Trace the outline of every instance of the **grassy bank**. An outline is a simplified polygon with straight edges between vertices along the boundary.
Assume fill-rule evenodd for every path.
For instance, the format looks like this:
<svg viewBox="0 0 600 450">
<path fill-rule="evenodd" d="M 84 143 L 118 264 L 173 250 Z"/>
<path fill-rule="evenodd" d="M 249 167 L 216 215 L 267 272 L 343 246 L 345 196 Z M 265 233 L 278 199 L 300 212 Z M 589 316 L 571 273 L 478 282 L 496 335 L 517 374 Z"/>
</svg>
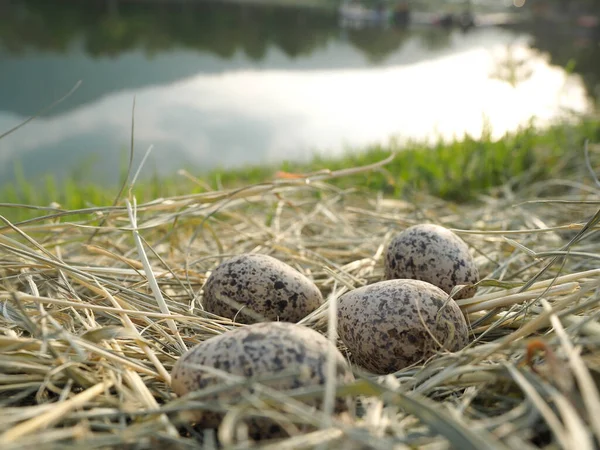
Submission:
<svg viewBox="0 0 600 450">
<path fill-rule="evenodd" d="M 590 123 L 575 127 L 558 127 L 543 134 L 526 129 L 497 143 L 466 140 L 428 150 L 408 149 L 383 169 L 358 171 L 356 164 L 387 156 L 386 148 L 337 161 L 315 161 L 305 169 L 337 168 L 352 163 L 355 175 L 320 180 L 266 184 L 239 191 L 216 190 L 216 172 L 204 178 L 212 192 L 174 197 L 130 208 L 102 206 L 82 220 L 72 215 L 14 225 L 0 224 L 0 446 L 1 450 L 126 448 L 321 449 L 457 448 L 479 450 L 597 448 L 600 441 L 600 282 L 598 234 L 600 191 L 581 149 L 584 139 L 598 143 L 598 126 Z M 240 325 L 203 311 L 203 285 L 218 263 L 231 255 L 248 252 L 268 253 L 300 270 L 313 280 L 327 301 L 300 323 L 324 334 L 336 335 L 335 299 L 353 289 L 383 280 L 383 252 L 395 234 L 409 225 L 431 221 L 452 229 L 467 242 L 483 279 L 474 298 L 457 301 L 469 323 L 469 345 L 454 353 L 436 342 L 437 355 L 381 379 L 355 368 L 355 382 L 337 386 L 330 375 L 326 384 L 309 389 L 274 390 L 263 379 L 226 378 L 221 385 L 178 397 L 173 394 L 170 372 L 185 349 Z M 246 440 L 244 421 L 268 415 L 289 430 L 290 437 L 256 446 Z M 303 400 L 331 400 L 335 393 L 351 396 L 361 406 L 341 417 L 310 408 Z M 189 411 L 217 411 L 227 413 L 217 430 L 196 429 L 189 421 Z M 164 194 L 167 188 L 188 193 L 198 184 L 190 181 L 136 185 L 136 196 L 152 200 L 152 188 Z M 219 174 L 223 185 L 239 185 L 272 177 L 275 169 Z M 425 196 L 429 191 L 455 200 L 469 200 L 497 185 L 502 195 L 479 196 L 474 202 L 459 204 Z M 406 194 L 403 199 L 373 196 L 373 189 Z M 589 145 L 592 169 L 598 167 L 598 145 Z M 87 202 L 86 192 L 73 185 L 70 193 Z M 339 186 L 369 187 L 359 192 L 339 191 Z M 113 198 L 102 192 L 97 204 L 112 204 Z M 337 342 L 343 354 L 353 361 L 344 346 Z"/>
<path fill-rule="evenodd" d="M 332 180 L 333 184 L 341 188 L 356 187 L 399 197 L 416 193 L 427 194 L 455 202 L 467 202 L 497 186 L 509 183 L 516 189 L 525 183 L 545 179 L 569 167 L 575 161 L 580 160 L 583 142 L 587 139 L 593 142 L 600 142 L 600 123 L 590 119 L 575 125 L 560 124 L 541 132 L 531 125 L 494 142 L 488 134 L 477 140 L 466 137 L 452 142 L 440 142 L 432 147 L 417 141 L 402 147 L 394 144 L 384 147 L 372 147 L 362 151 L 354 150 L 341 157 L 333 158 L 316 157 L 310 163 L 300 164 L 290 162 L 268 167 L 249 167 L 233 170 L 214 170 L 205 174 L 181 173 L 169 177 L 145 179 L 136 182 L 134 192 L 140 203 L 158 198 L 200 193 L 271 181 L 278 171 L 306 173 L 367 165 L 386 158 L 392 152 L 396 152 L 395 158 L 383 168 L 369 173 Z M 108 188 L 86 183 L 83 175 L 58 183 L 50 176 L 38 187 L 34 187 L 17 169 L 16 182 L 0 188 L 0 213 L 10 220 L 17 221 L 44 214 L 43 210 L 15 207 L 9 204 L 46 207 L 54 203 L 59 209 L 71 210 L 111 205 L 119 192 L 119 186 Z M 127 178 L 127 168 L 121 168 L 123 181 Z"/>
</svg>

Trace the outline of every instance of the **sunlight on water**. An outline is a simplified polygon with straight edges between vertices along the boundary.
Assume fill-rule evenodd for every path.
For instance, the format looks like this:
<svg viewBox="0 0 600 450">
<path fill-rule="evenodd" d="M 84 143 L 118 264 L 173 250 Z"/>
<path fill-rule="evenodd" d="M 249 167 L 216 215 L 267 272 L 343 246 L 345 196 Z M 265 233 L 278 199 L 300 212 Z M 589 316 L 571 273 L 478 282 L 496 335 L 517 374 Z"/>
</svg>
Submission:
<svg viewBox="0 0 600 450">
<path fill-rule="evenodd" d="M 6 163 L 16 156 L 45 153 L 39 160 L 62 159 L 62 165 L 68 168 L 70 159 L 83 154 L 96 154 L 116 174 L 118 152 L 127 148 L 129 140 L 131 105 L 135 94 L 137 101 L 135 135 L 138 153 L 153 143 L 153 169 L 171 173 L 178 168 L 193 166 L 206 169 L 217 166 L 231 167 L 249 163 L 269 163 L 287 159 L 305 159 L 315 151 L 336 154 L 347 148 L 387 142 L 393 137 L 400 140 L 450 138 L 467 132 L 477 138 L 486 124 L 491 125 L 494 138 L 523 125 L 534 116 L 543 124 L 569 111 L 583 112 L 590 107 L 583 84 L 577 76 L 570 76 L 562 68 L 549 65 L 544 57 L 530 49 L 525 38 L 491 46 L 476 46 L 410 64 L 346 69 L 286 70 L 246 68 L 219 73 L 194 75 L 173 83 L 114 92 L 64 113 L 36 120 L 3 140 L 0 162 Z M 7 129 L 25 118 L 11 113 L 0 113 L 0 128 Z"/>
</svg>

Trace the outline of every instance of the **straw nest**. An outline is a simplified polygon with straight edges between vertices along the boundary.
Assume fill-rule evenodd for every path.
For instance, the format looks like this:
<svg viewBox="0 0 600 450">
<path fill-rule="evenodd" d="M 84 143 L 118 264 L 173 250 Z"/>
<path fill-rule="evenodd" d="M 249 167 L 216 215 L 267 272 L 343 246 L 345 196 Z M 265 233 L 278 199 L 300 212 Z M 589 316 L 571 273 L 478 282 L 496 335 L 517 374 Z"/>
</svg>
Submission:
<svg viewBox="0 0 600 450">
<path fill-rule="evenodd" d="M 241 189 L 162 199 L 138 206 L 132 194 L 115 206 L 76 211 L 50 210 L 44 217 L 12 225 L 4 219 L 0 228 L 0 449 L 56 448 L 248 448 L 395 448 L 525 449 L 534 447 L 593 449 L 600 437 L 600 327 L 598 323 L 600 296 L 599 244 L 597 229 L 600 186 L 583 159 L 569 178 L 529 184 L 514 193 L 509 184 L 473 204 L 459 206 L 423 195 L 406 200 L 334 187 L 330 179 L 380 168 L 379 164 L 340 171 L 281 177 L 272 182 Z M 355 383 L 289 394 L 258 387 L 232 407 L 203 400 L 211 393 L 202 391 L 176 399 L 170 389 L 170 369 L 185 349 L 238 325 L 202 311 L 202 287 L 209 273 L 226 257 L 244 252 L 259 252 L 278 257 L 313 279 L 329 301 L 300 322 L 334 338 L 328 319 L 331 305 L 342 293 L 383 279 L 383 251 L 393 235 L 408 226 L 424 222 L 437 223 L 456 231 L 472 248 L 483 279 L 474 298 L 457 301 L 469 319 L 470 344 L 458 353 L 440 352 L 429 360 L 386 377 L 371 377 L 358 373 Z M 250 416 L 269 416 L 291 431 L 299 424 L 314 426 L 314 431 L 276 442 L 247 442 L 238 419 Z M 358 396 L 357 414 L 340 419 L 311 409 L 299 400 L 317 396 L 327 405 L 336 391 Z M 218 431 L 199 433 L 185 421 L 186 412 L 194 408 L 227 412 Z M 217 389 L 234 389 L 247 380 L 230 379 Z"/>
</svg>

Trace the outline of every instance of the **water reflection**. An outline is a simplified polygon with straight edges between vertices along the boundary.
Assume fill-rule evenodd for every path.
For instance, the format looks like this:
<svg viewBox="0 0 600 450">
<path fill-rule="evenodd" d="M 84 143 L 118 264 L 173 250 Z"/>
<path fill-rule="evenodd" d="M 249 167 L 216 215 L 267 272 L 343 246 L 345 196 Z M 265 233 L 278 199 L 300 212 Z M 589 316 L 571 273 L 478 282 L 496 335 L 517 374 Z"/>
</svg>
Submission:
<svg viewBox="0 0 600 450">
<path fill-rule="evenodd" d="M 23 11 L 10 13 L 17 19 L 14 31 L 28 25 L 31 34 L 6 34 L 13 25 L 0 21 L 3 48 L 0 76 L 0 130 L 6 130 L 67 91 L 80 78 L 84 85 L 59 108 L 0 141 L 0 183 L 12 179 L 12 161 L 21 160 L 30 179 L 47 172 L 59 177 L 86 163 L 95 167 L 90 176 L 107 183 L 116 181 L 119 158 L 129 141 L 132 96 L 137 97 L 135 138 L 139 154 L 152 143 L 155 148 L 147 172 L 171 173 L 182 167 L 207 168 L 307 158 L 313 151 L 342 152 L 346 145 L 357 147 L 397 136 L 401 139 L 480 133 L 485 123 L 490 123 L 496 136 L 525 123 L 532 115 L 548 121 L 566 108 L 581 111 L 589 107 L 584 86 L 578 76 L 570 76 L 531 48 L 528 35 L 490 27 L 466 34 L 432 30 L 339 30 L 334 17 L 313 12 L 236 6 L 203 5 L 205 17 L 169 6 L 158 6 L 159 11 L 122 4 L 115 11 L 101 2 L 88 9 L 71 4 L 57 25 L 57 12 L 42 1 L 19 2 Z M 498 71 L 511 60 L 528 61 L 524 70 Z"/>
</svg>

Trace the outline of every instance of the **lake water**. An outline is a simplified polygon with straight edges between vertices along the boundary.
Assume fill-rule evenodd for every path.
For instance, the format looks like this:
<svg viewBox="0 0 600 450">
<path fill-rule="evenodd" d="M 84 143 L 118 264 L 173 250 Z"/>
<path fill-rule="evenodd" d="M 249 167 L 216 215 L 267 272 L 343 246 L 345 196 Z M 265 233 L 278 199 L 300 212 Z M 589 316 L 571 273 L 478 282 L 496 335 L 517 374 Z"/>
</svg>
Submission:
<svg viewBox="0 0 600 450">
<path fill-rule="evenodd" d="M 333 154 L 395 139 L 432 139 L 468 133 L 476 137 L 487 123 L 496 137 L 537 117 L 541 124 L 570 111 L 583 112 L 592 107 L 589 74 L 567 73 L 560 59 L 569 44 L 573 55 L 586 49 L 586 35 L 573 34 L 571 44 L 558 36 L 560 49 L 541 33 L 486 27 L 463 32 L 432 27 L 347 29 L 340 26 L 335 14 L 320 11 L 188 2 L 183 4 L 63 1 L 59 2 L 14 0 L 0 6 L 0 135 L 66 94 L 81 79 L 80 87 L 60 104 L 0 141 L 0 185 L 12 181 L 17 160 L 27 178 L 34 181 L 45 175 L 60 178 L 80 170 L 95 182 L 115 183 L 130 143 L 132 104 L 135 96 L 135 146 L 138 160 L 150 145 L 154 146 L 144 173 L 170 174 L 182 168 L 196 170 L 307 159 L 315 152 Z"/>
</svg>

